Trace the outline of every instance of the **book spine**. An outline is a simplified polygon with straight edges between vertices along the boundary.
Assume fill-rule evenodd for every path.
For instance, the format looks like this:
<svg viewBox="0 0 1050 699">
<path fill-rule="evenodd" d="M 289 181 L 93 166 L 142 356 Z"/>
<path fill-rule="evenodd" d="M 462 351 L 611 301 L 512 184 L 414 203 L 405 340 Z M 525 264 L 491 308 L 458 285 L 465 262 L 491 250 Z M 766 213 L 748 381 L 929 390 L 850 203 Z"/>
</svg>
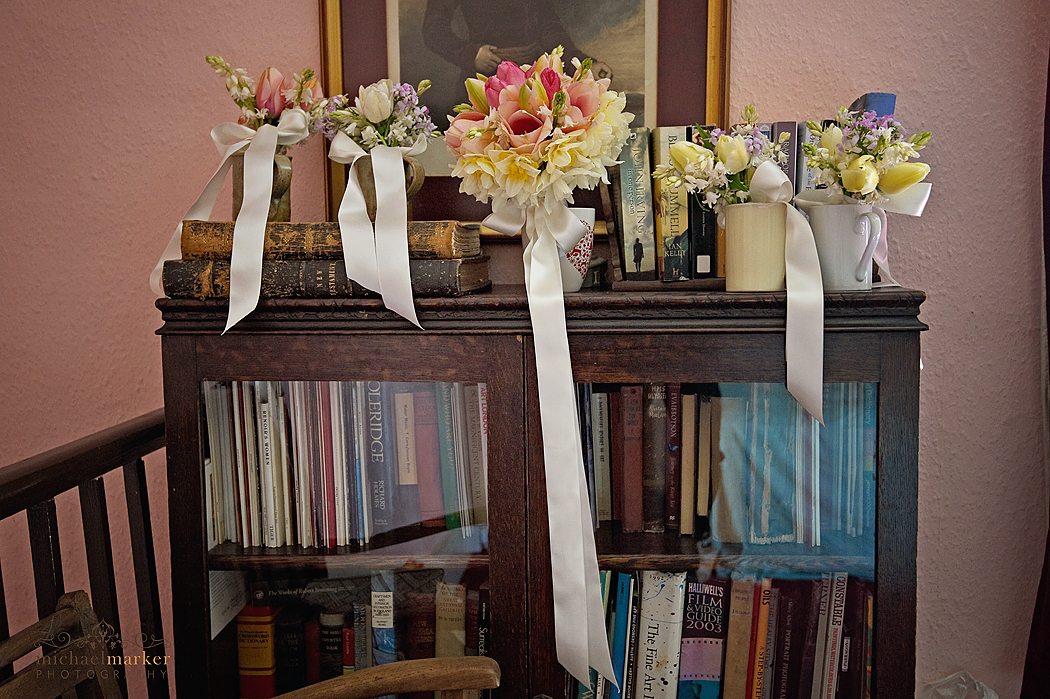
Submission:
<svg viewBox="0 0 1050 699">
<path fill-rule="evenodd" d="M 815 146 L 819 146 L 819 136 L 809 129 L 805 121 L 799 121 L 797 125 L 796 152 L 796 169 L 795 194 L 816 188 L 816 184 L 814 179 L 815 173 L 807 164 L 807 157 L 803 150 L 803 144 L 809 143 Z"/>
<path fill-rule="evenodd" d="M 263 259 L 343 259 L 343 248 L 338 222 L 269 222 L 266 226 L 263 248 Z M 451 220 L 438 221 L 410 221 L 407 228 L 409 257 L 421 259 L 447 259 L 473 256 L 480 253 L 480 231 Z M 181 250 L 183 259 L 230 259 L 235 222 L 187 220 L 182 223 Z"/>
<path fill-rule="evenodd" d="M 599 522 L 613 520 L 611 458 L 609 437 L 610 427 L 609 393 L 601 391 L 596 391 L 591 394 L 592 447 L 595 469 L 595 477 L 597 516 Z"/>
<path fill-rule="evenodd" d="M 667 429 L 667 407 L 666 386 L 661 383 L 651 383 L 644 386 L 643 439 L 642 494 L 643 530 L 647 532 L 663 532 L 665 528 Z"/>
<path fill-rule="evenodd" d="M 345 262 L 341 260 L 263 260 L 260 288 L 260 298 L 344 298 L 377 296 L 346 277 Z M 488 274 L 488 255 L 480 255 L 472 258 L 431 260 L 413 259 L 409 261 L 412 288 L 416 296 L 456 296 L 483 291 L 492 286 Z M 230 262 L 217 260 L 166 260 L 162 272 L 162 284 L 165 294 L 171 298 L 213 299 L 229 297 Z"/>
<path fill-rule="evenodd" d="M 656 239 L 660 277 L 664 281 L 690 280 L 692 265 L 690 251 L 689 216 L 688 194 L 683 187 L 671 188 L 664 180 L 653 180 L 653 191 Z M 687 126 L 661 126 L 652 129 L 653 166 L 670 165 L 670 148 L 674 143 L 687 141 Z"/>
<path fill-rule="evenodd" d="M 691 278 L 697 279 L 712 278 L 718 276 L 718 233 L 717 216 L 714 211 L 704 206 L 697 194 L 691 194 L 686 198 L 689 212 L 689 252 L 691 263 Z"/>
<path fill-rule="evenodd" d="M 630 625 L 628 631 L 628 644 L 624 674 L 624 684 L 623 699 L 633 699 L 637 696 L 635 691 L 638 666 L 639 645 L 641 636 L 640 625 L 641 577 L 639 573 L 632 573 L 632 580 Z"/>
<path fill-rule="evenodd" d="M 275 657 L 276 667 L 276 693 L 282 694 L 305 686 L 305 659 L 304 654 L 305 646 L 303 620 L 302 615 L 286 608 L 278 617 L 276 621 Z"/>
<path fill-rule="evenodd" d="M 491 610 L 490 587 L 486 581 L 478 588 L 478 629 L 477 633 L 478 639 L 477 654 L 480 656 L 491 656 Z"/>
<path fill-rule="evenodd" d="M 822 699 L 835 699 L 839 674 L 839 668 L 841 661 L 842 637 L 843 623 L 846 605 L 847 581 L 847 573 L 838 572 L 833 574 L 830 593 L 827 637 L 821 695 Z"/>
<path fill-rule="evenodd" d="M 779 121 L 773 123 L 770 137 L 774 144 L 780 144 L 782 151 L 786 156 L 783 161 L 777 163 L 791 184 L 793 192 L 796 186 L 797 159 L 798 145 L 798 126 L 796 121 Z"/>
<path fill-rule="evenodd" d="M 354 665 L 356 670 L 364 669 L 372 666 L 372 638 L 371 628 L 372 624 L 371 613 L 371 605 L 363 603 L 354 603 L 353 608 L 354 644 Z"/>
<path fill-rule="evenodd" d="M 629 572 L 619 572 L 614 574 L 616 579 L 616 596 L 614 613 L 612 623 L 611 655 L 616 683 L 610 690 L 610 699 L 622 699 L 624 685 L 626 658 L 628 646 L 628 631 L 631 612 L 631 596 L 633 577 Z"/>
<path fill-rule="evenodd" d="M 771 579 L 765 578 L 756 585 L 756 596 L 755 603 L 756 617 L 753 624 L 752 644 L 753 648 L 751 666 L 750 699 L 762 699 L 765 690 L 767 657 L 767 646 L 771 592 Z"/>
<path fill-rule="evenodd" d="M 665 486 L 665 528 L 671 530 L 679 530 L 681 499 L 681 385 L 677 383 L 667 383 L 666 388 L 667 414 L 666 427 Z"/>
<path fill-rule="evenodd" d="M 680 658 L 680 670 L 678 694 L 684 699 L 693 699 L 699 697 L 717 697 L 721 689 L 723 656 L 727 631 L 727 621 L 729 606 L 729 580 L 712 576 L 705 581 L 698 580 L 694 572 L 687 576 L 684 604 L 684 620 Z"/>
<path fill-rule="evenodd" d="M 746 426 L 747 398 L 740 395 L 728 395 L 733 384 L 722 384 L 723 396 L 712 396 L 711 441 L 711 500 L 710 523 L 713 540 L 723 543 L 742 543 L 746 534 L 747 499 L 746 488 L 748 481 Z"/>
<path fill-rule="evenodd" d="M 626 280 L 657 280 L 657 256 L 649 150 L 650 134 L 646 127 L 638 127 L 630 130 L 628 139 L 620 155 L 621 216 L 623 223 L 623 250 L 622 263 Z"/>
<path fill-rule="evenodd" d="M 704 395 L 697 395 L 697 423 L 696 427 L 697 457 L 696 492 L 696 515 L 702 517 L 708 516 L 710 505 L 711 467 L 712 453 L 712 409 L 710 396 Z"/>
<path fill-rule="evenodd" d="M 390 406 L 386 405 L 383 382 L 369 381 L 366 385 L 367 391 L 366 404 L 367 408 L 368 470 L 370 482 L 369 489 L 369 498 L 373 532 L 377 534 L 392 530 L 395 526 L 393 501 L 395 465 L 394 461 L 392 423 L 390 416 Z"/>
<path fill-rule="evenodd" d="M 324 612 L 319 615 L 320 673 L 322 680 L 339 676 L 343 674 L 343 626 L 344 618 L 342 613 L 334 612 Z"/>
<path fill-rule="evenodd" d="M 276 696 L 275 618 L 276 610 L 270 607 L 259 607 L 247 606 L 237 616 L 237 637 L 240 695 L 246 699 L 268 698 Z"/>
<path fill-rule="evenodd" d="M 413 393 L 415 428 L 416 454 L 418 462 L 420 517 L 424 526 L 431 527 L 443 527 L 445 523 L 445 509 L 442 489 L 441 454 L 438 432 L 437 398 L 433 384 L 418 384 Z"/>
<path fill-rule="evenodd" d="M 622 429 L 622 395 L 620 391 L 614 390 L 607 394 L 609 399 L 609 425 L 608 430 L 611 482 L 611 507 L 613 520 L 622 522 L 623 512 L 624 463 Z"/>
<path fill-rule="evenodd" d="M 697 394 L 685 393 L 681 397 L 681 418 L 680 481 L 679 533 L 684 536 L 693 536 L 696 510 L 696 491 L 697 457 L 696 436 L 697 418 L 696 414 L 697 402 Z"/>
<path fill-rule="evenodd" d="M 488 523 L 488 514 L 487 467 L 485 429 L 482 413 L 481 387 L 475 383 L 464 384 L 464 407 L 466 430 L 466 441 L 467 471 L 469 487 L 469 498 L 473 524 L 484 525 Z"/>
<path fill-rule="evenodd" d="M 396 465 L 396 508 L 394 514 L 395 526 L 400 527 L 415 525 L 420 522 L 419 483 L 414 406 L 413 383 L 387 383 L 385 387 L 386 391 L 386 399 L 391 403 L 394 426 Z"/>
<path fill-rule="evenodd" d="M 370 601 L 371 619 L 372 665 L 381 665 L 396 661 L 396 635 L 394 597 L 394 573 L 389 571 L 372 572 Z"/>
<path fill-rule="evenodd" d="M 626 385 L 621 388 L 622 408 L 622 429 L 624 470 L 623 481 L 623 511 L 622 528 L 624 532 L 642 532 L 643 525 L 643 387 L 638 385 Z"/>
<path fill-rule="evenodd" d="M 321 676 L 320 665 L 320 632 L 318 616 L 315 612 L 310 618 L 304 621 L 304 661 L 305 665 L 304 672 L 306 685 L 314 684 L 320 681 Z"/>
<path fill-rule="evenodd" d="M 456 424 L 454 420 L 452 405 L 453 384 L 449 382 L 437 382 L 436 387 L 437 431 L 438 435 L 446 527 L 450 529 L 458 529 L 462 525 L 458 496 L 459 488 L 456 449 Z"/>
<path fill-rule="evenodd" d="M 814 644 L 812 679 L 809 696 L 813 699 L 823 699 L 823 682 L 826 665 L 826 657 L 828 622 L 830 612 L 832 573 L 823 573 L 820 583 L 820 595 L 818 605 L 818 611 L 813 646 Z"/>
<path fill-rule="evenodd" d="M 779 620 L 779 590 L 771 587 L 769 597 L 769 604 L 768 619 L 765 646 L 765 662 L 762 691 L 762 699 L 772 699 L 773 693 L 773 680 L 775 668 L 776 633 Z"/>
<path fill-rule="evenodd" d="M 747 691 L 751 635 L 754 611 L 755 581 L 742 578 L 733 578 L 730 587 L 730 602 L 725 645 L 725 658 L 722 679 L 722 699 L 746 699 Z"/>
<path fill-rule="evenodd" d="M 464 585 L 438 582 L 435 600 L 435 657 L 453 657 L 465 655 L 466 640 L 465 623 L 465 604 L 466 590 Z"/>
<path fill-rule="evenodd" d="M 679 673 L 679 657 L 682 637 L 685 572 L 669 573 L 658 571 L 642 571 L 641 577 L 639 665 L 634 695 L 640 699 L 676 699 Z"/>
<path fill-rule="evenodd" d="M 846 607 L 843 619 L 841 659 L 839 667 L 839 677 L 836 695 L 837 699 L 863 699 L 864 681 L 864 658 L 866 650 L 867 602 L 868 587 L 864 581 L 852 576 L 847 579 Z"/>
</svg>

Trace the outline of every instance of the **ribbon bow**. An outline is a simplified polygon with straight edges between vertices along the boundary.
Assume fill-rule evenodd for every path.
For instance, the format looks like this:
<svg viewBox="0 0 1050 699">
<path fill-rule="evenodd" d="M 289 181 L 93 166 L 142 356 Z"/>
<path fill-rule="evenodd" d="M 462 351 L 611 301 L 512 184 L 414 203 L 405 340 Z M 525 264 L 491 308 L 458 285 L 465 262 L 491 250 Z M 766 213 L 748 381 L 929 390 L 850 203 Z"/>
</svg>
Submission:
<svg viewBox="0 0 1050 699">
<path fill-rule="evenodd" d="M 921 216 L 931 192 L 931 183 L 919 182 L 893 195 L 884 195 L 880 206 L 873 206 L 873 210 L 880 218 L 882 225 L 882 233 L 874 251 L 873 258 L 878 265 L 883 282 L 878 286 L 899 286 L 891 274 L 888 261 L 887 212 L 899 213 L 916 217 Z M 807 213 L 814 206 L 836 204 L 861 204 L 862 202 L 836 189 L 819 189 L 800 192 L 795 198 L 796 204 Z"/>
<path fill-rule="evenodd" d="M 787 299 L 785 336 L 786 343 L 787 389 L 809 413 L 822 424 L 823 380 L 823 288 L 816 246 L 810 226 L 805 216 L 791 205 L 793 187 L 782 171 L 772 161 L 766 161 L 755 170 L 750 185 L 750 200 L 759 203 L 777 203 L 783 208 L 786 229 L 785 256 Z"/>
<path fill-rule="evenodd" d="M 587 234 L 587 227 L 561 202 L 547 208 L 536 206 L 522 208 L 504 198 L 493 200 L 493 212 L 483 223 L 509 236 L 523 229 L 528 242 L 523 254 L 526 287 L 534 339 L 546 481 L 550 539 L 556 646 L 559 661 L 577 680 L 589 684 L 589 667 L 614 680 L 602 605 L 595 542 L 588 501 L 573 377 L 566 328 L 562 281 L 558 249 L 568 252 Z"/>
<path fill-rule="evenodd" d="M 212 129 L 211 137 L 223 159 L 197 199 L 184 216 L 182 220 L 208 220 L 231 165 L 230 157 L 244 151 L 244 196 L 234 229 L 230 276 L 230 302 L 225 332 L 257 307 L 260 293 L 262 261 L 266 225 L 273 182 L 273 160 L 278 147 L 296 144 L 309 136 L 307 113 L 298 108 L 284 110 L 277 126 L 267 124 L 254 129 L 235 123 L 221 123 Z M 150 277 L 151 287 L 156 294 L 163 294 L 162 277 L 164 261 L 181 258 L 181 221 Z"/>
<path fill-rule="evenodd" d="M 363 192 L 358 177 L 359 159 L 369 153 L 340 130 L 333 138 L 328 156 L 333 161 L 349 165 L 347 184 L 337 215 L 342 241 L 347 277 L 382 295 L 385 306 L 420 327 L 414 306 L 408 257 L 407 224 L 407 199 L 404 173 L 403 156 L 419 155 L 427 148 L 426 138 L 421 134 L 411 147 L 376 146 L 370 151 L 376 195 L 375 224 L 369 219 Z"/>
</svg>

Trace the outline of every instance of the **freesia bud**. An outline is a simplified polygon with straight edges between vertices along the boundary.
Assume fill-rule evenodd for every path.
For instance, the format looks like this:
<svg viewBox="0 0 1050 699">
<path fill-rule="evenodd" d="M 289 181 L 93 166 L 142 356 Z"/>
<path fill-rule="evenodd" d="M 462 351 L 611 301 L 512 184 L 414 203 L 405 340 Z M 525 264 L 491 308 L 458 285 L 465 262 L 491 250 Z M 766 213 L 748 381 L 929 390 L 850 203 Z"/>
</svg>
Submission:
<svg viewBox="0 0 1050 699">
<path fill-rule="evenodd" d="M 820 140 L 820 147 L 833 152 L 843 153 L 844 136 L 840 127 L 832 125 L 824 130 Z"/>
<path fill-rule="evenodd" d="M 432 82 L 428 79 L 423 79 L 419 84 L 416 91 L 417 96 L 422 94 L 432 86 Z"/>
<path fill-rule="evenodd" d="M 284 93 L 284 79 L 282 75 L 277 69 L 270 67 L 265 70 L 258 82 L 256 93 L 256 106 L 261 110 L 265 110 L 272 116 L 277 117 L 282 113 L 286 100 Z"/>
<path fill-rule="evenodd" d="M 688 141 L 680 141 L 671 144 L 669 149 L 670 159 L 675 168 L 680 172 L 685 172 L 688 165 L 709 158 L 713 158 L 714 154 L 710 150 L 699 145 Z"/>
<path fill-rule="evenodd" d="M 842 187 L 853 194 L 865 195 L 875 190 L 880 180 L 875 165 L 871 162 L 874 158 L 868 154 L 854 160 L 841 174 Z"/>
<path fill-rule="evenodd" d="M 930 170 L 930 166 L 924 163 L 901 163 L 885 173 L 878 183 L 879 190 L 885 194 L 890 195 L 896 194 L 905 190 L 924 179 Z"/>
<path fill-rule="evenodd" d="M 379 124 L 386 120 L 391 115 L 393 107 L 393 101 L 390 94 L 392 85 L 389 79 L 384 79 L 369 86 L 359 88 L 359 95 L 355 100 L 355 106 L 362 116 L 368 121 L 374 124 Z"/>
<path fill-rule="evenodd" d="M 743 170 L 748 166 L 750 159 L 745 141 L 742 136 L 731 136 L 723 133 L 716 144 L 716 151 L 718 159 L 722 162 L 729 174 L 734 174 Z"/>
</svg>

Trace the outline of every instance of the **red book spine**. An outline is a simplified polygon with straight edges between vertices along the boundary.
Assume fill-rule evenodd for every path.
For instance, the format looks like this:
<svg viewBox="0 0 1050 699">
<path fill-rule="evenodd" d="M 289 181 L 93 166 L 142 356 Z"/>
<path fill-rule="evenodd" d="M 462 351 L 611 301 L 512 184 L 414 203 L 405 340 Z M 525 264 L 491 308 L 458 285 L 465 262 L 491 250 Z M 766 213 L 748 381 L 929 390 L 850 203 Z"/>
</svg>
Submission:
<svg viewBox="0 0 1050 699">
<path fill-rule="evenodd" d="M 237 615 L 237 638 L 240 696 L 244 699 L 263 699 L 276 696 L 275 618 L 277 609 L 266 606 L 247 606 Z"/>
<path fill-rule="evenodd" d="M 320 663 L 320 629 L 318 620 L 316 616 L 304 622 L 304 638 L 305 676 L 307 685 L 319 682 L 321 678 Z"/>
<path fill-rule="evenodd" d="M 623 430 L 623 502 L 622 527 L 624 532 L 641 532 L 643 524 L 642 501 L 642 463 L 643 459 L 642 430 L 642 389 L 640 385 L 628 385 L 621 388 L 621 402 Z"/>
<path fill-rule="evenodd" d="M 429 527 L 443 527 L 445 523 L 445 509 L 442 485 L 441 462 L 436 395 L 433 385 L 413 393 L 413 401 L 420 514 L 423 525 Z"/>
<path fill-rule="evenodd" d="M 330 388 L 328 381 L 321 381 L 320 386 L 320 398 L 319 407 L 322 448 L 322 458 L 323 498 L 324 508 L 323 513 L 325 526 L 324 540 L 326 547 L 334 547 L 336 543 L 336 511 L 334 487 L 334 452 L 332 430 L 332 418 Z"/>
</svg>

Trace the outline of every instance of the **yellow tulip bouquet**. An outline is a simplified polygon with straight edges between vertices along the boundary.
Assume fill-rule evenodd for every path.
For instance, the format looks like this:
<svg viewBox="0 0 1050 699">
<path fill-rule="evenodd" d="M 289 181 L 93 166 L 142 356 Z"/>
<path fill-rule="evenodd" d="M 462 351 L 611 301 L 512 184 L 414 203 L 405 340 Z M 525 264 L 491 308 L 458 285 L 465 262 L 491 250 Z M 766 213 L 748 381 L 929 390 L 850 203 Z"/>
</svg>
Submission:
<svg viewBox="0 0 1050 699">
<path fill-rule="evenodd" d="M 844 107 L 839 109 L 834 122 L 824 126 L 812 121 L 807 122 L 807 126 L 819 142 L 802 144 L 808 166 L 814 170 L 814 183 L 840 190 L 846 195 L 864 203 L 877 204 L 923 180 L 930 171 L 929 164 L 906 162 L 918 156 L 917 152 L 925 146 L 931 137 L 930 131 L 906 136 L 901 125 L 892 115 L 879 117 L 873 112 L 850 112 Z"/>
<path fill-rule="evenodd" d="M 785 133 L 781 141 L 773 142 L 759 129 L 755 107 L 749 104 L 742 112 L 743 122 L 733 126 L 728 131 L 695 126 L 693 141 L 676 142 L 670 146 L 670 164 L 654 168 L 653 177 L 664 180 L 671 188 L 684 187 L 691 195 L 695 196 L 703 207 L 721 213 L 726 205 L 749 202 L 751 178 L 760 165 L 767 161 L 779 165 L 785 162 L 788 156 L 782 145 L 790 135 Z"/>
</svg>

